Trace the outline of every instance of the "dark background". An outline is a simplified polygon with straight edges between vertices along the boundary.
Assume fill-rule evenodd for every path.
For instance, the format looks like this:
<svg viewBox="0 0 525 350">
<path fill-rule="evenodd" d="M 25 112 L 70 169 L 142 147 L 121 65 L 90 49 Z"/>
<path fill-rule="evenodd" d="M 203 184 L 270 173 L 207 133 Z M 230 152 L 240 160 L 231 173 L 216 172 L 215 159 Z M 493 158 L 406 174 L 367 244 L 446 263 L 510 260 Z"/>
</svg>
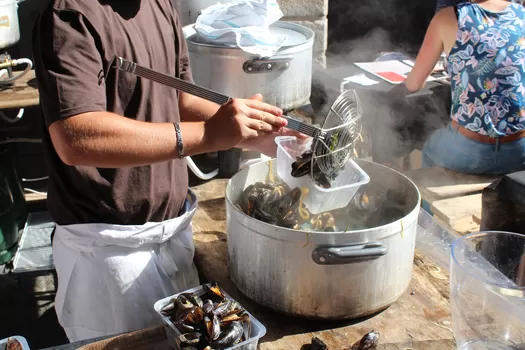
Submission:
<svg viewBox="0 0 525 350">
<path fill-rule="evenodd" d="M 400 50 L 416 54 L 423 40 L 427 28 L 434 14 L 436 6 L 436 1 L 415 0 L 367 0 L 363 1 L 351 0 L 329 0 L 328 17 L 328 53 L 334 55 L 345 54 L 352 50 L 351 43 L 360 42 L 367 38 L 375 38 L 375 33 L 379 33 L 383 40 L 374 40 L 375 51 Z"/>
</svg>

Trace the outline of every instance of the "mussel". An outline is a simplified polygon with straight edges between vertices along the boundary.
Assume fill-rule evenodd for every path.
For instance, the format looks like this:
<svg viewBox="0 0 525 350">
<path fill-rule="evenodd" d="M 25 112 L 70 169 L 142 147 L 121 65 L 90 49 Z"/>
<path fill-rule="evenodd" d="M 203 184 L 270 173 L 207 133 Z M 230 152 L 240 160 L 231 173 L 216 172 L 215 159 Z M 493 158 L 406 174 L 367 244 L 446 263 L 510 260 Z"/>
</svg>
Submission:
<svg viewBox="0 0 525 350">
<path fill-rule="evenodd" d="M 184 293 L 180 295 L 184 297 L 189 301 L 195 306 L 201 307 L 203 306 L 203 302 L 201 298 L 194 293 Z"/>
<path fill-rule="evenodd" d="M 180 348 L 189 350 L 220 349 L 228 347 L 250 338 L 251 330 L 251 323 L 250 316 L 238 302 L 226 298 L 226 294 L 215 281 L 208 285 L 203 285 L 203 294 L 183 293 L 176 298 L 171 300 L 163 309 L 163 314 L 169 314 L 175 326 L 181 333 L 179 337 Z"/>
<path fill-rule="evenodd" d="M 221 302 L 226 299 L 225 295 L 221 288 L 220 287 L 216 282 L 212 282 L 211 284 L 210 282 L 210 286 L 206 285 L 202 286 L 208 298 L 215 302 Z"/>
<path fill-rule="evenodd" d="M 226 314 L 230 313 L 231 311 L 236 310 L 242 309 L 242 308 L 238 302 L 230 300 L 224 300 L 224 301 L 220 303 L 213 309 L 213 313 L 218 316 L 221 317 Z"/>
<path fill-rule="evenodd" d="M 331 188 L 331 181 L 334 180 L 338 173 L 335 170 L 329 177 L 322 171 L 316 159 L 313 158 L 313 154 L 312 150 L 308 150 L 299 157 L 296 160 L 292 165 L 291 175 L 297 178 L 305 176 L 310 174 L 315 183 L 320 186 L 324 188 Z"/>
<path fill-rule="evenodd" d="M 180 294 L 175 301 L 175 311 L 177 312 L 181 312 L 188 311 L 194 308 L 195 306 L 192 301 L 189 300 L 186 295 Z"/>
<path fill-rule="evenodd" d="M 380 333 L 375 331 L 370 331 L 372 332 L 367 333 L 363 338 L 354 344 L 351 349 L 354 350 L 364 350 L 371 349 L 377 346 L 379 342 Z"/>
<path fill-rule="evenodd" d="M 311 173 L 311 171 L 313 152 L 310 150 L 308 150 L 299 157 L 296 160 L 292 165 L 292 169 L 291 174 L 292 176 L 297 178 L 302 177 Z"/>
<path fill-rule="evenodd" d="M 244 309 L 238 309 L 230 312 L 224 315 L 220 318 L 221 323 L 225 324 L 236 321 L 244 321 L 249 322 L 250 320 L 249 316 Z"/>
<path fill-rule="evenodd" d="M 208 338 L 209 340 L 214 341 L 218 339 L 221 333 L 220 321 L 218 316 L 214 314 L 209 314 L 204 317 L 204 320 L 207 332 Z"/>
<path fill-rule="evenodd" d="M 174 322 L 175 327 L 181 332 L 184 333 L 191 333 L 196 331 L 197 330 L 195 326 L 187 324 L 182 321 L 178 321 L 178 320 Z"/>
<path fill-rule="evenodd" d="M 210 345 L 213 347 L 217 347 L 219 348 L 224 347 L 228 347 L 234 345 L 240 341 L 243 336 L 244 332 L 244 328 L 242 323 L 238 321 L 232 321 L 228 326 L 221 334 L 219 338 Z"/>
<path fill-rule="evenodd" d="M 302 203 L 301 199 L 307 193 L 307 189 L 298 188 L 290 189 L 285 183 L 273 184 L 258 183 L 249 186 L 244 190 L 237 207 L 246 214 L 256 219 L 270 224 L 288 228 L 299 229 L 301 224 L 308 220 L 310 215 Z"/>
<path fill-rule="evenodd" d="M 192 333 L 188 333 L 179 335 L 179 340 L 182 346 L 183 345 L 194 345 L 198 344 L 201 340 L 203 334 L 196 332 Z"/>
<path fill-rule="evenodd" d="M 170 316 L 173 318 L 178 318 L 179 315 L 194 308 L 195 306 L 192 301 L 188 299 L 187 295 L 180 294 L 177 298 L 171 300 L 161 309 L 161 313 L 166 316 Z"/>
<path fill-rule="evenodd" d="M 165 316 L 169 316 L 173 313 L 175 309 L 176 299 L 171 299 L 166 305 L 161 308 L 160 312 Z"/>
<path fill-rule="evenodd" d="M 207 314 L 213 311 L 214 307 L 214 303 L 209 299 L 205 301 L 204 300 L 202 308 L 205 314 Z"/>
<path fill-rule="evenodd" d="M 326 345 L 322 340 L 317 337 L 313 337 L 311 340 L 311 345 L 310 349 L 313 350 L 326 350 L 328 349 Z"/>
<path fill-rule="evenodd" d="M 182 313 L 176 319 L 175 323 L 180 325 L 184 325 L 185 328 L 192 327 L 195 329 L 200 329 L 203 322 L 204 317 L 204 313 L 201 307 L 193 307 L 193 308 Z"/>
</svg>

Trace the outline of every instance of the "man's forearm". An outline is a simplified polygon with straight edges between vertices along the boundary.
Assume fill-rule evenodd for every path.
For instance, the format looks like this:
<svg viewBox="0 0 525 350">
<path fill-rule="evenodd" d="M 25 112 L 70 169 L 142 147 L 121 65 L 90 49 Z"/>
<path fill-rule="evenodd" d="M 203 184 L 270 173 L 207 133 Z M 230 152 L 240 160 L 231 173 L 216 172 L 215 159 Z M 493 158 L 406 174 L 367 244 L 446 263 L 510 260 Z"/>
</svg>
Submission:
<svg viewBox="0 0 525 350">
<path fill-rule="evenodd" d="M 141 166 L 170 160 L 178 157 L 175 128 L 172 123 L 150 123 L 137 121 L 107 112 L 93 112 L 78 115 L 52 124 L 49 129 L 53 144 L 63 162 L 69 165 L 105 168 L 119 168 Z M 189 156 L 210 151 L 211 145 L 205 139 L 204 122 L 180 123 L 185 155 Z"/>
<path fill-rule="evenodd" d="M 193 122 L 206 121 L 216 113 L 220 107 L 220 105 L 214 103 L 204 99 L 185 93 L 181 93 L 179 100 L 179 105 L 181 120 L 187 122 Z"/>
</svg>

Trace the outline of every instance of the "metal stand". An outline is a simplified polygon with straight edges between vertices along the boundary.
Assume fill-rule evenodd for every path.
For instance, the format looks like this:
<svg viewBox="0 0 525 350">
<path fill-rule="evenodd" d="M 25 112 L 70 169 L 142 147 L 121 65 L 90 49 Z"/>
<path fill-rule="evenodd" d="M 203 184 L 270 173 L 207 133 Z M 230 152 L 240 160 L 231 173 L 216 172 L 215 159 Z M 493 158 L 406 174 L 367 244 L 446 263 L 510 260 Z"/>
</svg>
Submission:
<svg viewBox="0 0 525 350">
<path fill-rule="evenodd" d="M 0 65 L 9 63 L 12 59 L 10 55 L 7 53 L 0 53 Z M 6 68 L 2 68 L 7 70 L 8 79 L 10 79 L 14 77 L 13 73 L 12 68 L 9 64 Z M 9 88 L 13 86 L 15 82 L 6 83 L 2 83 L 0 80 L 0 88 Z"/>
</svg>

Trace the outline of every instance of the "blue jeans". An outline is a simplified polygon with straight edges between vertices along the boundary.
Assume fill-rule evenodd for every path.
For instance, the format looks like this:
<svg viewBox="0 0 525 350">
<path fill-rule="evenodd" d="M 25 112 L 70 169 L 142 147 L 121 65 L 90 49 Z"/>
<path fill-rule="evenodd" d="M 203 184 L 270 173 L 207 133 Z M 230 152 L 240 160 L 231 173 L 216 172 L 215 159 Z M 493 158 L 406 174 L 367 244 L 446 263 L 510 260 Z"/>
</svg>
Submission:
<svg viewBox="0 0 525 350">
<path fill-rule="evenodd" d="M 423 148 L 423 153 L 422 166 L 426 169 L 435 165 L 461 173 L 495 175 L 500 175 L 525 170 L 525 138 L 510 143 L 498 144 L 494 145 L 482 143 L 472 140 L 459 133 L 450 123 L 447 127 L 438 130 L 428 139 Z"/>
</svg>

